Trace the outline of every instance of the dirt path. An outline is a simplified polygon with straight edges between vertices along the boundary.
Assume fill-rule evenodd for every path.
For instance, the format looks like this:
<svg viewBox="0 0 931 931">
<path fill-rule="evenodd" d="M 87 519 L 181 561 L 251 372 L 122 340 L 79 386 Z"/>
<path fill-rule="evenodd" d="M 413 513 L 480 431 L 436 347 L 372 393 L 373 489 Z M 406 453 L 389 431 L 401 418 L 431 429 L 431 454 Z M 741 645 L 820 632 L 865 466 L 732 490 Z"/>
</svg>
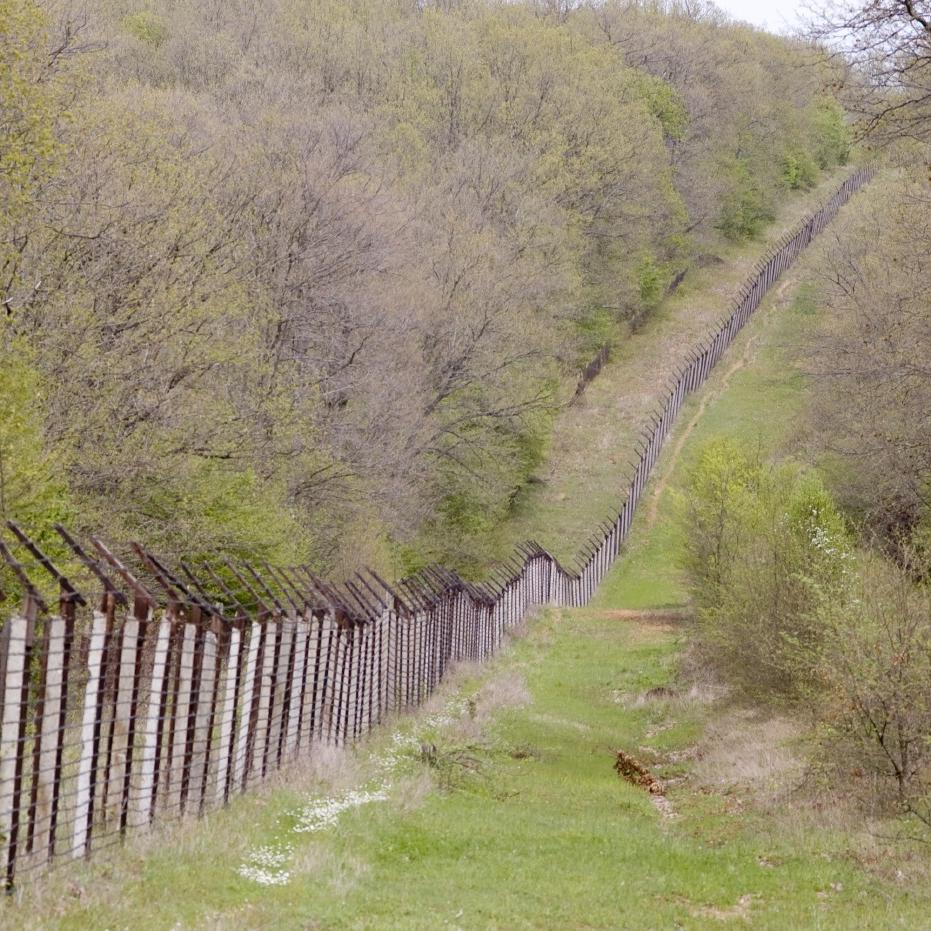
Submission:
<svg viewBox="0 0 931 931">
<path fill-rule="evenodd" d="M 599 616 L 613 620 L 662 621 L 680 621 L 689 616 L 690 612 L 686 607 L 682 609 L 658 609 L 654 610 L 624 609 L 611 609 L 599 611 Z"/>
<path fill-rule="evenodd" d="M 732 379 L 736 374 L 751 365 L 756 360 L 757 344 L 762 333 L 761 326 L 766 326 L 771 316 L 764 313 L 764 319 L 758 323 L 756 330 L 749 338 L 740 356 L 727 368 L 721 381 L 713 391 L 704 392 L 697 410 L 677 438 L 667 459 L 663 470 L 650 496 L 647 511 L 647 527 L 652 529 L 657 521 L 659 505 L 667 488 L 675 466 L 687 441 L 709 406 L 728 390 Z M 785 303 L 784 295 L 787 289 L 795 283 L 795 277 L 788 272 L 785 278 L 777 288 L 774 295 L 776 305 L 782 307 Z"/>
</svg>

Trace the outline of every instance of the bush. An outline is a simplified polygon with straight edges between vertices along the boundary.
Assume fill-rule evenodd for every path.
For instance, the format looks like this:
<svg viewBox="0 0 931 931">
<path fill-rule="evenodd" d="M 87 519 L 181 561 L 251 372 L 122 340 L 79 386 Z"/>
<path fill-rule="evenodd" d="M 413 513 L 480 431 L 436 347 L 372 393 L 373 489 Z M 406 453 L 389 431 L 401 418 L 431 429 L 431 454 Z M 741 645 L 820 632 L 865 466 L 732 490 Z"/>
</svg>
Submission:
<svg viewBox="0 0 931 931">
<path fill-rule="evenodd" d="M 705 448 L 689 478 L 684 506 L 685 556 L 697 610 L 697 636 L 704 658 L 745 697 L 803 703 L 818 728 L 821 761 L 846 781 L 852 774 L 878 801 L 931 827 L 931 596 L 924 550 L 899 565 L 876 553 L 855 553 L 845 524 L 818 476 L 791 463 L 771 467 L 730 441 L 720 441 Z"/>
<path fill-rule="evenodd" d="M 786 154 L 783 161 L 783 182 L 790 190 L 811 189 L 817 182 L 819 169 L 813 158 L 803 151 L 797 150 Z"/>
<path fill-rule="evenodd" d="M 710 659 L 737 689 L 749 695 L 798 699 L 811 682 L 813 657 L 817 657 L 822 633 L 815 609 L 819 600 L 844 587 L 852 557 L 848 535 L 843 520 L 818 477 L 792 463 L 771 467 L 729 440 L 710 445 L 703 451 L 688 480 L 685 510 L 686 567 L 691 577 L 696 606 L 699 638 Z"/>
<path fill-rule="evenodd" d="M 644 309 L 652 309 L 660 302 L 664 293 L 667 277 L 664 271 L 657 263 L 652 255 L 647 255 L 639 263 L 636 270 L 639 296 L 641 304 Z"/>
<path fill-rule="evenodd" d="M 140 41 L 157 49 L 167 41 L 169 34 L 168 29 L 163 20 L 151 11 L 141 11 L 125 17 L 123 23 L 126 31 Z"/>
<path fill-rule="evenodd" d="M 808 106 L 812 114 L 812 125 L 815 135 L 815 158 L 819 166 L 823 169 L 845 164 L 849 157 L 851 145 L 851 135 L 843 108 L 835 98 L 828 96 L 822 96 Z"/>
<path fill-rule="evenodd" d="M 884 789 L 895 808 L 931 827 L 931 593 L 926 586 L 916 585 L 907 571 L 876 555 L 864 559 L 845 598 L 822 599 L 818 615 L 824 639 L 819 666 L 819 691 L 824 697 L 819 703 L 827 737 L 824 747 L 837 765 Z"/>
<path fill-rule="evenodd" d="M 770 198 L 767 194 L 761 181 L 754 177 L 746 163 L 739 160 L 732 170 L 734 179 L 729 192 L 724 196 L 717 227 L 727 238 L 735 240 L 756 237 L 764 225 L 772 220 L 775 215 Z"/>
</svg>

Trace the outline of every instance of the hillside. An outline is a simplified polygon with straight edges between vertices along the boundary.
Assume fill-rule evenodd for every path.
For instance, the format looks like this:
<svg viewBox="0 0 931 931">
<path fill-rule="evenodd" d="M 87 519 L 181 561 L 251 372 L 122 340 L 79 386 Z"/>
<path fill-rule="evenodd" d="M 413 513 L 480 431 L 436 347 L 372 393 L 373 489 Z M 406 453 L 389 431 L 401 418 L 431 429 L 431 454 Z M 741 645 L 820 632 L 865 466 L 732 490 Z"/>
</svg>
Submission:
<svg viewBox="0 0 931 931">
<path fill-rule="evenodd" d="M 489 534 L 510 518 L 514 501 L 540 466 L 560 407 L 571 395 L 579 369 L 605 344 L 636 357 L 629 331 L 648 322 L 678 275 L 763 232 L 788 196 L 811 188 L 847 158 L 849 137 L 833 93 L 838 68 L 813 46 L 767 35 L 692 6 L 611 3 L 559 13 L 538 4 L 286 1 L 256 9 L 251 5 L 88 3 L 80 8 L 5 0 L 4 162 L 21 166 L 3 182 L 2 262 L 4 418 L 0 423 L 0 515 L 32 527 L 53 550 L 58 544 L 44 529 L 56 518 L 121 544 L 137 538 L 168 559 L 222 553 L 345 573 L 366 562 L 396 574 L 436 558 L 456 568 L 479 569 Z"/>
<path fill-rule="evenodd" d="M 0 884 L 0 926 L 44 928 L 388 928 L 925 927 L 931 898 L 931 339 L 931 1 L 824 5 L 793 38 L 734 22 L 705 0 L 239 0 L 211 7 L 185 0 L 0 0 Z"/>
</svg>

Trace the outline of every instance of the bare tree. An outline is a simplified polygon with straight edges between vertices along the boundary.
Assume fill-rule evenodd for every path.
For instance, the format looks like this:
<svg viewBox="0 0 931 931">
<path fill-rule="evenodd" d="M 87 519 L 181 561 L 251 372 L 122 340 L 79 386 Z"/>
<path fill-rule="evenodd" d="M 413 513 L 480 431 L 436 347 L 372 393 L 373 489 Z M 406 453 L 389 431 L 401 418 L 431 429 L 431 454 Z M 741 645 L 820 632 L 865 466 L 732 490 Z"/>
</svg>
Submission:
<svg viewBox="0 0 931 931">
<path fill-rule="evenodd" d="M 812 38 L 833 48 L 836 55 L 849 62 L 847 102 L 861 118 L 860 131 L 874 140 L 885 142 L 903 137 L 925 141 L 931 140 L 931 4 L 926 0 L 873 0 L 863 4 L 830 4 L 817 7 L 811 15 L 808 32 Z"/>
</svg>

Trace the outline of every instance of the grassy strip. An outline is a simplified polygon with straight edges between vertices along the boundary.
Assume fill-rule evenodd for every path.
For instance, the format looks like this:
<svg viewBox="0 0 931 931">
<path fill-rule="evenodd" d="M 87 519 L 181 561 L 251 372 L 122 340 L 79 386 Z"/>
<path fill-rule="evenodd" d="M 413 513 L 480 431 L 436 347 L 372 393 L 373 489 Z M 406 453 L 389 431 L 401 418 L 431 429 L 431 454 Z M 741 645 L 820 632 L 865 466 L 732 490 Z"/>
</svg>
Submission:
<svg viewBox="0 0 931 931">
<path fill-rule="evenodd" d="M 856 825 L 832 827 L 808 812 L 786 815 L 783 795 L 764 803 L 742 788 L 748 774 L 738 766 L 765 756 L 761 743 L 779 733 L 768 720 L 741 717 L 701 692 L 673 695 L 684 631 L 653 614 L 631 619 L 631 610 L 682 606 L 686 597 L 676 567 L 675 492 L 699 445 L 711 437 L 740 435 L 773 454 L 794 434 L 805 386 L 800 376 L 786 378 L 787 349 L 814 323 L 809 300 L 775 293 L 706 389 L 684 412 L 659 469 L 657 487 L 665 489 L 654 515 L 644 506 L 629 551 L 589 610 L 547 613 L 486 670 L 464 670 L 430 708 L 350 758 L 329 754 L 328 781 L 296 783 L 236 801 L 229 810 L 156 841 L 150 851 L 130 847 L 120 859 L 61 871 L 14 904 L 16 924 L 43 927 L 432 928 L 707 928 L 729 921 L 758 928 L 927 928 L 930 896 L 906 880 L 882 873 L 886 851 L 878 841 L 870 849 Z M 637 756 L 670 786 L 665 816 L 645 792 L 620 780 L 612 768 L 617 748 Z M 336 801 L 350 799 L 351 787 L 388 797 L 347 807 L 334 827 L 306 833 L 308 799 L 323 792 Z M 237 872 L 261 849 L 275 870 L 288 873 L 285 885 L 263 885 Z M 726 753 L 718 760 L 708 736 L 730 721 Z"/>
</svg>

